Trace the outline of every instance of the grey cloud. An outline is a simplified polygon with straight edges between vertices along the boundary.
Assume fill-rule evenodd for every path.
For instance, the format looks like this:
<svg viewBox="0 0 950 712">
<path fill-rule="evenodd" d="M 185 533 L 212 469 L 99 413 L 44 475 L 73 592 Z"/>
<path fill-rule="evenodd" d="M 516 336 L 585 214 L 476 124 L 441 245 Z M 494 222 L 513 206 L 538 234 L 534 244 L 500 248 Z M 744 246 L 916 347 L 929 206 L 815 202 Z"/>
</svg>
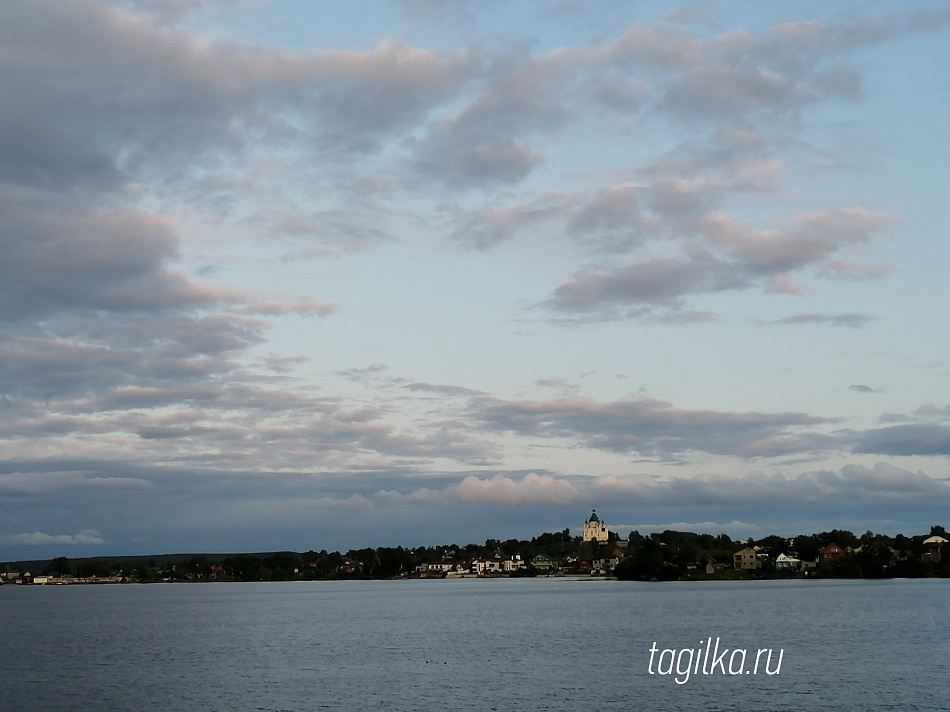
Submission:
<svg viewBox="0 0 950 712">
<path fill-rule="evenodd" d="M 659 107 L 688 121 L 731 120 L 756 116 L 776 117 L 796 122 L 800 110 L 822 96 L 852 100 L 861 97 L 861 76 L 852 68 L 842 64 L 827 65 L 834 58 L 863 46 L 879 44 L 905 35 L 934 29 L 949 21 L 946 10 L 911 10 L 838 25 L 826 25 L 813 21 L 782 23 L 757 36 L 739 29 L 702 41 L 689 37 L 687 43 L 692 51 L 675 53 L 684 72 L 674 78 Z"/>
<path fill-rule="evenodd" d="M 571 74 L 566 58 L 554 54 L 536 59 L 518 62 L 512 67 L 503 69 L 500 74 L 486 89 L 455 116 L 434 123 L 425 137 L 416 144 L 415 167 L 422 175 L 455 188 L 465 188 L 481 185 L 515 183 L 525 177 L 542 159 L 541 155 L 531 149 L 523 140 L 526 136 L 550 131 L 562 125 L 568 118 L 568 109 L 559 94 L 560 86 Z"/>
<path fill-rule="evenodd" d="M 851 313 L 851 314 L 832 315 L 820 314 L 803 314 L 786 317 L 775 321 L 776 324 L 786 324 L 790 325 L 803 324 L 825 324 L 853 328 L 863 328 L 873 317 L 867 315 Z M 852 389 L 857 390 L 859 386 L 851 386 Z"/>
<path fill-rule="evenodd" d="M 461 225 L 451 233 L 450 238 L 476 249 L 488 249 L 504 241 L 512 239 L 518 232 L 559 217 L 565 212 L 565 196 L 552 192 L 532 201 L 505 207 L 487 207 L 477 210 L 466 216 Z"/>
<path fill-rule="evenodd" d="M 837 66 L 816 74 L 812 84 L 818 92 L 828 96 L 854 101 L 863 98 L 863 83 L 861 75 L 856 71 L 848 67 Z"/>
<path fill-rule="evenodd" d="M 431 384 L 427 383 L 416 382 L 405 385 L 406 389 L 414 391 L 426 391 L 445 395 L 464 396 L 485 395 L 482 391 L 475 390 L 459 386 Z"/>
<path fill-rule="evenodd" d="M 541 156 L 526 145 L 508 139 L 472 138 L 457 135 L 448 128 L 436 128 L 419 151 L 416 166 L 421 174 L 438 180 L 453 188 L 470 188 L 483 185 L 516 183 L 524 178 L 541 160 Z"/>
<path fill-rule="evenodd" d="M 577 440 L 593 448 L 648 455 L 682 454 L 692 450 L 743 457 L 775 456 L 805 450 L 820 450 L 831 446 L 831 439 L 811 433 L 798 433 L 799 428 L 831 422 L 825 419 L 798 413 L 735 413 L 679 409 L 667 402 L 645 398 L 602 403 L 587 399 L 565 399 L 544 401 L 503 401 L 495 399 L 477 400 L 471 416 L 488 429 L 514 432 L 520 435 Z"/>
<path fill-rule="evenodd" d="M 745 115 L 766 112 L 780 114 L 792 114 L 806 104 L 815 101 L 815 96 L 809 88 L 764 68 L 734 66 L 705 66 L 689 71 L 671 85 L 660 103 L 660 107 L 681 118 L 731 120 Z"/>
<path fill-rule="evenodd" d="M 124 175 L 109 158 L 96 151 L 94 146 L 83 144 L 81 140 L 62 129 L 37 120 L 22 110 L 15 109 L 5 114 L 0 113 L 0 180 L 41 189 L 58 190 L 81 186 L 88 191 L 89 187 L 102 189 L 115 187 L 123 181 Z"/>
<path fill-rule="evenodd" d="M 6 204 L 0 222 L 0 246 L 5 258 L 0 264 L 0 318 L 11 320 L 29 318 L 61 310 L 94 309 L 114 311 L 149 310 L 211 304 L 222 296 L 188 282 L 185 277 L 167 269 L 166 264 L 177 252 L 177 238 L 166 219 L 136 211 L 103 212 L 95 214 L 64 214 L 36 212 L 22 205 Z"/>
<path fill-rule="evenodd" d="M 682 221 L 701 216 L 719 204 L 722 199 L 722 191 L 715 183 L 702 180 L 679 180 L 675 181 L 656 182 L 649 190 L 650 205 L 662 218 Z"/>
<path fill-rule="evenodd" d="M 364 206 L 354 210 L 342 210 L 324 211 L 303 216 L 283 216 L 274 224 L 266 228 L 263 233 L 264 237 L 291 243 L 293 247 L 282 255 L 283 261 L 297 261 L 301 259 L 335 257 L 347 253 L 367 252 L 381 245 L 396 241 L 390 232 L 375 225 L 379 221 L 368 217 L 379 212 L 378 206 Z"/>
<path fill-rule="evenodd" d="M 326 316 L 335 312 L 336 306 L 331 304 L 306 300 L 302 300 L 295 302 L 263 302 L 253 303 L 235 310 L 241 314 L 276 316 L 290 314 L 298 314 L 304 316 Z"/>
<path fill-rule="evenodd" d="M 640 27 L 629 28 L 619 39 L 595 47 L 589 54 L 593 60 L 619 65 L 638 64 L 653 68 L 671 70 L 687 67 L 700 59 L 703 51 L 702 42 L 694 36 L 672 27 L 662 28 Z"/>
<path fill-rule="evenodd" d="M 53 535 L 38 531 L 29 533 L 14 534 L 0 534 L 0 545 L 9 546 L 15 546 L 26 545 L 30 546 L 51 545 L 99 545 L 107 543 L 97 531 L 89 529 L 73 535 Z"/>
<path fill-rule="evenodd" d="M 607 77 L 593 81 L 590 86 L 590 96 L 595 100 L 614 110 L 622 112 L 628 115 L 637 113 L 643 106 L 651 94 L 651 87 L 643 81 L 630 77 Z"/>
<path fill-rule="evenodd" d="M 605 189 L 584 204 L 570 218 L 566 227 L 567 234 L 588 243 L 594 244 L 600 249 L 626 249 L 643 241 L 650 233 L 650 224 L 641 214 L 638 187 L 631 185 L 622 185 Z"/>
<path fill-rule="evenodd" d="M 455 501 L 470 505 L 488 505 L 502 507 L 598 506 L 609 500 L 613 506 L 634 507 L 674 507 L 677 511 L 698 506 L 708 511 L 708 507 L 773 507 L 778 503 L 807 507 L 827 506 L 830 501 L 846 501 L 853 504 L 876 502 L 888 504 L 919 501 L 922 497 L 939 501 L 950 501 L 950 482 L 913 472 L 882 462 L 872 466 L 846 465 L 839 471 L 821 470 L 790 474 L 753 472 L 740 477 L 729 477 L 713 474 L 666 479 L 645 475 L 566 476 L 547 472 L 524 472 L 460 473 L 456 482 L 430 483 L 424 488 L 413 488 L 408 480 L 399 487 L 398 501 L 438 502 L 444 507 Z M 393 500 L 388 494 L 397 490 L 382 490 L 371 496 Z"/>
<path fill-rule="evenodd" d="M 364 367 L 356 367 L 340 371 L 334 372 L 334 375 L 356 382 L 374 378 L 376 374 L 378 374 L 388 369 L 388 365 L 377 363 Z"/>
<path fill-rule="evenodd" d="M 19 332 L 0 332 L 0 393 L 27 398 L 62 398 L 85 392 L 101 392 L 105 401 L 114 398 L 117 389 L 134 387 L 166 391 L 171 383 L 178 385 L 228 374 L 237 379 L 237 368 L 230 357 L 261 340 L 262 322 L 223 315 L 194 316 L 190 315 L 168 316 L 135 315 L 126 319 L 100 316 L 78 316 L 47 320 L 41 327 L 20 328 Z"/>
<path fill-rule="evenodd" d="M 862 384 L 856 384 L 848 386 L 850 390 L 861 393 L 880 393 L 884 391 L 882 389 L 876 388 Z"/>
<path fill-rule="evenodd" d="M 48 114 L 78 130 L 110 137 L 104 144 L 110 150 L 120 149 L 132 162 L 160 162 L 174 156 L 197 155 L 223 145 L 240 148 L 248 139 L 294 134 L 283 112 L 307 109 L 308 128 L 316 132 L 324 149 L 364 150 L 374 147 L 378 137 L 391 130 L 419 122 L 433 105 L 452 96 L 466 80 L 472 66 L 469 56 L 443 57 L 427 51 L 387 44 L 369 52 L 340 51 L 304 54 L 268 51 L 235 43 L 206 44 L 175 30 L 160 31 L 143 17 L 89 2 L 63 4 L 39 0 L 8 5 L 5 41 L 9 68 L 15 68 L 16 84 L 10 78 L 4 88 L 15 91 L 20 106 L 37 112 L 73 101 L 70 114 Z M 87 91 L 94 75 L 109 91 Z M 43 61 L 36 61 L 38 47 L 43 49 Z"/>
<path fill-rule="evenodd" d="M 892 216 L 877 214 L 859 208 L 815 212 L 798 217 L 782 230 L 760 230 L 720 213 L 708 213 L 680 227 L 684 230 L 690 227 L 708 242 L 708 248 L 696 239 L 682 242 L 686 258 L 660 257 L 635 261 L 619 266 L 593 267 L 579 271 L 557 288 L 543 306 L 565 313 L 615 313 L 642 316 L 658 306 L 680 308 L 688 295 L 757 287 L 766 291 L 799 293 L 805 289 L 792 278 L 796 272 L 811 271 L 829 279 L 835 279 L 833 268 L 837 254 L 875 240 L 890 229 L 895 220 Z M 837 325 L 859 326 L 865 319 L 859 315 L 844 315 L 832 318 L 810 317 L 805 321 L 828 321 Z M 675 191 L 666 198 L 672 206 L 680 199 L 697 205 L 697 213 L 704 208 L 689 192 Z"/>
<path fill-rule="evenodd" d="M 925 423 L 916 423 L 873 429 L 858 433 L 848 434 L 853 442 L 853 451 L 857 453 L 869 453 L 896 456 L 929 455 L 945 456 L 950 455 L 950 427 L 944 425 Z"/>
<path fill-rule="evenodd" d="M 87 471 L 47 471 L 43 472 L 15 472 L 0 474 L 0 491 L 7 496 L 18 495 L 41 495 L 56 490 L 82 488 L 136 488 L 149 486 L 149 482 L 143 479 L 130 477 L 103 476 Z"/>
<path fill-rule="evenodd" d="M 684 295 L 700 292 L 711 292 L 749 287 L 749 279 L 722 261 L 705 256 L 690 261 L 667 258 L 658 258 L 632 262 L 618 268 L 586 269 L 578 272 L 568 281 L 557 287 L 545 305 L 555 310 L 568 313 L 589 313 L 635 305 L 643 305 L 679 307 Z"/>
<path fill-rule="evenodd" d="M 950 418 L 950 405 L 940 408 L 931 402 L 918 408 L 913 414 L 920 417 L 944 419 Z"/>
</svg>

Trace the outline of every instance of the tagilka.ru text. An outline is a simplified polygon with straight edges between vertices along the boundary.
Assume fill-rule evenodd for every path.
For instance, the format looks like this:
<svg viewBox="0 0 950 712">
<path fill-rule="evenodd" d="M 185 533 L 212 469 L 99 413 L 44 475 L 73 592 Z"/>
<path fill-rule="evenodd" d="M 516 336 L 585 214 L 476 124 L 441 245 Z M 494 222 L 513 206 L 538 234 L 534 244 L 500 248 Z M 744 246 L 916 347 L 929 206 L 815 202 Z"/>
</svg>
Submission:
<svg viewBox="0 0 950 712">
<path fill-rule="evenodd" d="M 701 641 L 698 648 L 666 649 L 659 650 L 655 641 L 650 649 L 649 675 L 673 675 L 676 684 L 685 684 L 692 675 L 743 675 L 756 674 L 779 675 L 785 649 L 779 649 L 774 667 L 772 667 L 773 649 L 769 648 L 756 649 L 753 660 L 750 652 L 743 648 L 720 647 L 720 638 L 710 638 Z"/>
</svg>

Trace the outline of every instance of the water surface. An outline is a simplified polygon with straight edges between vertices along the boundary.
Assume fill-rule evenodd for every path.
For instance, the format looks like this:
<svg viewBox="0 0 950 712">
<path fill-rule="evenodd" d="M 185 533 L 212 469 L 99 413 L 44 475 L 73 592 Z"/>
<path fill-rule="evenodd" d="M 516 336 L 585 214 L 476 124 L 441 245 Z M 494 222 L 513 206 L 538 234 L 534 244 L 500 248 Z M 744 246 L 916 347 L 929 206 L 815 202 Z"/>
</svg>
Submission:
<svg viewBox="0 0 950 712">
<path fill-rule="evenodd" d="M 162 710 L 300 710 L 484 711 L 601 710 L 950 710 L 946 678 L 950 580 L 631 583 L 614 581 L 545 579 L 459 580 L 0 587 L 0 689 L 2 710 L 82 710 L 92 712 Z M 750 665 L 760 647 L 783 653 L 779 674 L 693 674 L 681 685 L 670 675 L 649 674 L 650 649 L 696 649 L 708 637 L 719 638 L 721 647 L 748 649 Z"/>
</svg>

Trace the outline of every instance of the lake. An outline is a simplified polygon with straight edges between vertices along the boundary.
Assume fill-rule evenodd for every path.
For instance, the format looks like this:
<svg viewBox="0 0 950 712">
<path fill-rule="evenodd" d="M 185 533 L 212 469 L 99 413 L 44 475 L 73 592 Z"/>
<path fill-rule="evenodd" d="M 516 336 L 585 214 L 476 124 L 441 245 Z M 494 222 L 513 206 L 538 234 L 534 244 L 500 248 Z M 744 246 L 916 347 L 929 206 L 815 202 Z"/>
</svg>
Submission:
<svg viewBox="0 0 950 712">
<path fill-rule="evenodd" d="M 91 711 L 210 710 L 479 711 L 790 710 L 950 710 L 946 660 L 950 660 L 950 580 L 699 582 L 641 583 L 604 580 L 537 579 L 442 580 L 0 587 L 0 710 L 87 710 Z"/>
</svg>

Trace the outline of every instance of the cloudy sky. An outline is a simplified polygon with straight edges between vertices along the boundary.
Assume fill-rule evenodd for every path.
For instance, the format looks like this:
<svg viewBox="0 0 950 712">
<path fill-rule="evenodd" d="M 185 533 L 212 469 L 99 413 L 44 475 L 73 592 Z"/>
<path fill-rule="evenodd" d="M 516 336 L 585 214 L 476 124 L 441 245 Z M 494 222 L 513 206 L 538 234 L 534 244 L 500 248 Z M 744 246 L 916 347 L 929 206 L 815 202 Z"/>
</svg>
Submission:
<svg viewBox="0 0 950 712">
<path fill-rule="evenodd" d="M 200 551 L 340 549 L 520 538 L 580 525 L 593 507 L 619 533 L 677 528 L 746 537 L 846 528 L 913 535 L 950 522 L 950 351 L 947 220 L 950 14 L 944 2 L 598 2 L 203 0 L 6 0 L 0 31 L 0 527 L 0 559 Z"/>
</svg>

